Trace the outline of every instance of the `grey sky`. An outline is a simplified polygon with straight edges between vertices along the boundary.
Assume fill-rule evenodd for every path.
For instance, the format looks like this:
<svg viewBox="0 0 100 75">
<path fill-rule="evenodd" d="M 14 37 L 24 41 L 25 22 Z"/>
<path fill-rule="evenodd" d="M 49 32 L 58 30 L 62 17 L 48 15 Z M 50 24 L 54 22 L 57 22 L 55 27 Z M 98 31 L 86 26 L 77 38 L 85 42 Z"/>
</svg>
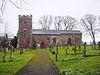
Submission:
<svg viewBox="0 0 100 75">
<path fill-rule="evenodd" d="M 40 16 L 45 15 L 52 15 L 56 16 L 54 15 L 64 16 L 69 15 L 73 17 L 74 17 L 79 20 L 86 14 L 93 14 L 97 16 L 99 16 L 100 14 L 100 0 L 25 0 L 29 3 L 23 7 L 25 7 L 23 10 L 19 10 L 17 9 L 10 3 L 7 4 L 6 9 L 5 11 L 7 11 L 3 14 L 5 14 L 5 17 L 8 22 L 9 26 L 10 25 L 8 29 L 9 29 L 8 31 L 15 35 L 16 35 L 16 34 L 18 30 L 18 14 L 32 14 L 33 16 L 33 26 L 34 30 L 36 27 L 37 29 L 40 28 L 39 24 L 37 23 Z M 84 39 L 83 37 L 83 41 L 85 41 L 89 38 Z M 98 41 L 99 36 L 97 39 Z M 92 39 L 87 40 L 89 41 Z M 27 10 L 24 10 L 25 9 Z M 3 32 L 3 29 L 2 30 Z"/>
</svg>

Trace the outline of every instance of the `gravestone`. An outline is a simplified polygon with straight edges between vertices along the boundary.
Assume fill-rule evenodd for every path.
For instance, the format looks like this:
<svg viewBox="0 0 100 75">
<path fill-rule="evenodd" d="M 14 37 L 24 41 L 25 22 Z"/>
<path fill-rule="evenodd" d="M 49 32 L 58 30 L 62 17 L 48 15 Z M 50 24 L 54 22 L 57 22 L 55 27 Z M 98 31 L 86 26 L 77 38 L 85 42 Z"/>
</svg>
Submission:
<svg viewBox="0 0 100 75">
<path fill-rule="evenodd" d="M 85 41 L 84 46 L 85 51 L 86 49 L 86 47 L 87 43 Z"/>
<path fill-rule="evenodd" d="M 20 48 L 20 55 L 23 54 L 23 48 Z"/>
<path fill-rule="evenodd" d="M 83 57 L 86 57 L 86 49 L 84 49 L 83 52 Z"/>
</svg>

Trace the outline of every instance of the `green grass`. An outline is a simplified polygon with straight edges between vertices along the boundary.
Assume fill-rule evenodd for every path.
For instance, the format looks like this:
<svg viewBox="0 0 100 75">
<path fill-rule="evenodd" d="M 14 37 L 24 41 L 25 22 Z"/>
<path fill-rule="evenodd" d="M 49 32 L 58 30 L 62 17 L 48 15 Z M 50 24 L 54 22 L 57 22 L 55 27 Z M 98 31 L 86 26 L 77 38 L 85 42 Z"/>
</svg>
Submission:
<svg viewBox="0 0 100 75">
<path fill-rule="evenodd" d="M 92 50 L 90 46 L 87 46 L 87 53 L 88 57 L 83 57 L 82 52 L 83 48 L 82 47 L 80 52 L 77 48 L 77 53 L 75 56 L 74 52 L 71 47 L 68 49 L 68 54 L 66 55 L 65 49 L 67 48 L 59 47 L 58 56 L 58 60 L 56 63 L 55 59 L 55 55 L 50 52 L 49 53 L 49 49 L 48 52 L 53 61 L 56 66 L 56 68 L 57 66 L 59 70 L 62 75 L 100 75 L 100 55 L 98 54 L 100 51 L 100 50 Z M 54 48 L 53 51 L 56 51 L 56 48 Z"/>
<path fill-rule="evenodd" d="M 19 51 L 20 50 L 18 50 L 14 52 L 14 56 L 13 59 L 10 59 L 10 55 L 9 52 L 10 54 L 9 50 L 6 55 L 6 62 L 2 62 L 2 58 L 3 54 L 4 53 L 0 52 L 0 75 L 13 75 L 17 73 L 21 68 L 25 66 L 28 62 L 39 50 L 40 49 L 32 50 L 28 49 L 24 49 L 24 52 L 21 56 Z"/>
</svg>

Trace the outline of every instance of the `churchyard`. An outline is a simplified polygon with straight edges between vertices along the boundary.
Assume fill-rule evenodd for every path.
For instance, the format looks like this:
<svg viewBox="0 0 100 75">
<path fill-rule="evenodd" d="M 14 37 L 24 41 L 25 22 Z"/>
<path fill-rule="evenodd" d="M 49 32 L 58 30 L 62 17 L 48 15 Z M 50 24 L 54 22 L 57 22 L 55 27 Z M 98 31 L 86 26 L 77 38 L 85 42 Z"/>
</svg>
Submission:
<svg viewBox="0 0 100 75">
<path fill-rule="evenodd" d="M 24 48 L 23 49 L 19 48 L 19 49 L 12 47 L 12 48 L 8 46 L 9 47 L 3 47 L 5 48 L 0 47 L 0 75 L 12 75 L 17 74 L 15 75 L 20 75 L 24 73 L 23 70 L 27 68 L 28 71 L 29 69 L 29 73 L 27 73 L 31 75 L 38 73 L 43 73 L 42 75 L 47 73 L 48 75 L 52 74 L 50 73 L 55 73 L 55 75 L 100 75 L 100 44 L 96 45 L 96 49 L 94 49 L 92 45 L 88 46 L 85 44 L 84 44 L 81 46 L 63 46 L 58 45 L 56 46 L 51 46 L 48 48 L 34 49 Z M 50 67 L 51 65 L 53 69 L 48 68 Z M 47 70 L 53 71 L 51 72 L 46 71 Z M 39 70 L 41 68 L 44 70 Z M 27 65 L 30 65 L 28 68 Z M 36 67 L 38 70 L 35 70 Z M 48 67 L 46 65 L 50 65 Z M 45 64 L 44 65 L 40 65 L 43 64 Z M 25 71 L 26 73 L 28 72 L 26 71 Z M 47 72 L 45 73 L 43 72 Z M 38 66 L 39 65 L 41 66 Z M 57 70 L 59 71 L 56 71 Z M 37 72 L 34 72 L 35 71 Z"/>
<path fill-rule="evenodd" d="M 99 61 L 100 57 L 100 50 L 96 49 L 98 50 L 91 49 L 93 48 L 90 46 L 86 46 L 86 53 L 84 57 L 83 49 L 84 51 L 84 46 L 81 46 L 80 51 L 78 47 L 76 47 L 76 52 L 73 45 L 73 47 L 72 47 L 57 47 L 59 48 L 55 47 L 50 49 L 51 48 L 48 48 L 48 52 L 52 60 L 56 66 L 58 68 L 61 75 L 100 75 L 100 59 Z M 67 48 L 67 52 L 66 50 Z"/>
</svg>

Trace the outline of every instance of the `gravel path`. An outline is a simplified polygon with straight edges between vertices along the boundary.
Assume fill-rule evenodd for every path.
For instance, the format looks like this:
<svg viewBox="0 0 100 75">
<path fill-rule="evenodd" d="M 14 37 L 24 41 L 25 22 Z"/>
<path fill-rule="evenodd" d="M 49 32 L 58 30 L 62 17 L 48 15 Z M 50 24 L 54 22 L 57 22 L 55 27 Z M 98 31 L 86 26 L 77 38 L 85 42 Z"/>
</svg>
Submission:
<svg viewBox="0 0 100 75">
<path fill-rule="evenodd" d="M 40 50 L 30 61 L 26 66 L 19 71 L 16 75 L 59 75 L 59 74 L 58 70 L 52 62 L 47 52 L 45 51 L 47 50 Z"/>
</svg>

